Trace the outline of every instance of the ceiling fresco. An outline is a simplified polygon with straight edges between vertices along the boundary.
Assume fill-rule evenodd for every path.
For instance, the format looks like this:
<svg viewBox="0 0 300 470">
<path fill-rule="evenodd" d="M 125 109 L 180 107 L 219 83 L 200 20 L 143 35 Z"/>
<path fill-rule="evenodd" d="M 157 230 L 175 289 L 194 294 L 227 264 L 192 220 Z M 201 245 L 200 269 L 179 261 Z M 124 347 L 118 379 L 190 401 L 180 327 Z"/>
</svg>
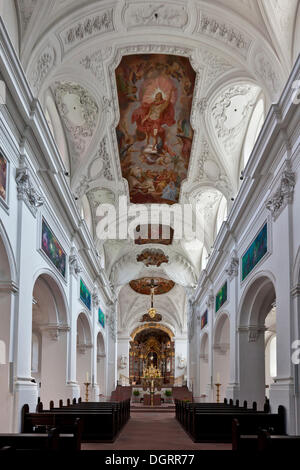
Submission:
<svg viewBox="0 0 300 470">
<path fill-rule="evenodd" d="M 127 179 L 129 185 L 130 199 L 131 203 L 164 203 L 171 204 L 178 202 L 181 182 L 187 177 L 193 135 L 193 131 L 190 124 L 190 116 L 196 75 L 187 58 L 174 55 L 154 54 L 125 55 L 115 71 L 120 111 L 120 120 L 116 130 L 123 177 Z"/>
<path fill-rule="evenodd" d="M 136 292 L 141 294 L 150 295 L 151 293 L 151 282 L 153 278 L 155 284 L 154 293 L 156 295 L 163 294 L 168 292 L 174 287 L 175 283 L 171 280 L 166 279 L 158 277 L 154 278 L 146 277 L 138 279 L 129 282 L 130 287 Z"/>
</svg>

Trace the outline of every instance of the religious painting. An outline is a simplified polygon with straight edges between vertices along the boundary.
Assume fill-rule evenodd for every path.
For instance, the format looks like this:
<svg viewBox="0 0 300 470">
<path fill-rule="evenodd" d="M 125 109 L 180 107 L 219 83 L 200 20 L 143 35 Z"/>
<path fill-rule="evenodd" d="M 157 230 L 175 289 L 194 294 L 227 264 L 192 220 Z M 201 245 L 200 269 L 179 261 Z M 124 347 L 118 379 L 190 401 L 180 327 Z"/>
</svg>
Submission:
<svg viewBox="0 0 300 470">
<path fill-rule="evenodd" d="M 63 277 L 67 276 L 66 275 L 66 255 L 63 249 L 52 231 L 46 222 L 43 217 L 42 222 L 42 235 L 41 233 L 42 240 L 41 247 L 43 251 Z"/>
<path fill-rule="evenodd" d="M 98 317 L 99 323 L 103 326 L 101 327 L 105 328 L 105 315 L 99 307 L 98 312 Z"/>
<path fill-rule="evenodd" d="M 215 311 L 217 312 L 226 301 L 227 299 L 227 280 L 224 285 L 221 288 L 216 295 Z"/>
<path fill-rule="evenodd" d="M 130 287 L 136 292 L 141 294 L 150 295 L 152 286 L 154 287 L 154 294 L 157 295 L 166 293 L 170 291 L 174 287 L 175 283 L 171 280 L 158 277 L 153 278 L 149 277 L 145 277 L 139 279 L 133 280 L 129 282 Z"/>
<path fill-rule="evenodd" d="M 80 297 L 81 301 L 85 304 L 88 309 L 91 310 L 91 294 L 82 279 L 80 279 Z"/>
<path fill-rule="evenodd" d="M 139 245 L 152 243 L 168 245 L 172 244 L 174 234 L 174 230 L 172 227 L 160 224 L 150 224 L 146 225 L 138 225 L 135 230 L 134 239 L 135 237 L 135 244 Z"/>
<path fill-rule="evenodd" d="M 173 204 L 178 202 L 181 183 L 187 177 L 193 134 L 190 122 L 190 118 L 196 74 L 192 68 L 188 58 L 173 55 L 155 54 L 138 54 L 123 57 L 115 72 L 120 110 L 120 119 L 116 129 L 121 167 L 123 176 L 128 182 L 131 203 L 162 203 Z"/>
<path fill-rule="evenodd" d="M 247 276 L 253 269 L 256 265 L 263 257 L 267 252 L 268 247 L 267 228 L 267 222 L 258 234 L 257 236 L 245 253 L 242 257 L 242 280 L 244 280 Z"/>
<path fill-rule="evenodd" d="M 7 161 L 5 157 L 0 153 L 0 197 L 3 201 L 7 202 Z"/>
<path fill-rule="evenodd" d="M 202 329 L 207 325 L 208 321 L 208 312 L 207 310 L 202 314 L 201 319 L 201 329 Z"/>
</svg>

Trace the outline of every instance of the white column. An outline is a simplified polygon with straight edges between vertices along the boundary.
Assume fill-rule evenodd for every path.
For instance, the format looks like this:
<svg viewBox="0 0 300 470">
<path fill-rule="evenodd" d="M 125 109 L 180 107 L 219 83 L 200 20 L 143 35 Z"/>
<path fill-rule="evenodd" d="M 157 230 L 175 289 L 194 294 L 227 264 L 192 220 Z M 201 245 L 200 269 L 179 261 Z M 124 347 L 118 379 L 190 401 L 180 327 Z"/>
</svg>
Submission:
<svg viewBox="0 0 300 470">
<path fill-rule="evenodd" d="M 107 309 L 108 313 L 107 317 L 108 319 L 108 325 L 109 331 L 107 335 L 107 343 L 106 366 L 106 396 L 108 400 L 111 395 L 112 391 L 116 389 L 117 383 L 117 342 L 116 333 L 117 329 L 116 320 L 116 303 L 110 305 Z"/>
<path fill-rule="evenodd" d="M 18 200 L 18 230 L 17 245 L 18 247 L 17 260 L 19 275 L 19 294 L 16 298 L 15 306 L 14 355 L 15 366 L 14 369 L 15 378 L 14 389 L 14 423 L 13 428 L 15 432 L 19 432 L 21 423 L 21 410 L 24 404 L 28 404 L 31 411 L 34 411 L 37 403 L 37 384 L 31 382 L 31 353 L 32 331 L 32 310 L 33 274 L 32 257 L 36 250 L 36 237 L 32 235 L 36 232 L 36 220 L 23 200 Z"/>
<path fill-rule="evenodd" d="M 207 385 L 206 395 L 207 397 L 207 402 L 212 402 L 214 398 L 214 394 L 213 373 L 213 328 L 214 310 L 215 300 L 212 291 L 209 294 L 207 303 L 208 317 L 208 336 L 209 340 L 208 351 L 208 358 L 209 382 Z"/>
<path fill-rule="evenodd" d="M 274 380 L 274 384 L 270 385 L 270 403 L 273 412 L 276 412 L 279 405 L 283 405 L 286 409 L 287 419 L 287 432 L 290 434 L 295 434 L 295 409 L 294 368 L 291 359 L 291 345 L 295 337 L 293 315 L 293 300 L 291 294 L 292 282 L 291 275 L 293 263 L 292 236 L 292 205 L 288 204 L 274 222 L 273 227 L 273 252 L 277 254 L 274 258 L 274 271 L 276 274 L 276 323 L 277 345 L 277 376 Z"/>
<path fill-rule="evenodd" d="M 92 298 L 92 311 L 93 319 L 92 323 L 93 327 L 92 335 L 93 341 L 92 355 L 91 366 L 91 401 L 99 401 L 99 389 L 97 373 L 97 326 L 98 316 L 99 298 L 98 294 L 95 289 Z"/>
<path fill-rule="evenodd" d="M 70 329 L 68 341 L 68 355 L 67 388 L 67 397 L 71 399 L 80 397 L 80 387 L 77 381 L 76 373 L 77 351 L 77 319 L 78 297 L 78 280 L 77 273 L 80 272 L 80 269 L 75 258 L 75 262 L 70 266 L 69 283 L 69 294 L 70 316 Z"/>
<path fill-rule="evenodd" d="M 229 381 L 226 392 L 226 398 L 235 400 L 239 398 L 239 390 L 238 367 L 238 359 L 237 336 L 237 328 L 238 292 L 239 282 L 238 271 L 239 259 L 235 255 L 232 257 L 230 265 L 228 269 L 229 276 L 229 280 L 228 282 L 230 291 L 229 293 L 229 297 L 231 301 L 232 310 L 230 312 L 230 369 Z"/>
</svg>

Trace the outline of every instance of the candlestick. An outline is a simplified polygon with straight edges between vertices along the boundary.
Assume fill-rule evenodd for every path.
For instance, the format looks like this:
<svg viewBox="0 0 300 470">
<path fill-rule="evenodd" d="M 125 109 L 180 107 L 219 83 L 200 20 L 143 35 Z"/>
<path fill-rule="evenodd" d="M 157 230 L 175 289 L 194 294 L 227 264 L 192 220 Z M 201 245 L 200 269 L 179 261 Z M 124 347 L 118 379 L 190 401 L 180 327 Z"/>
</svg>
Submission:
<svg viewBox="0 0 300 470">
<path fill-rule="evenodd" d="M 88 388 L 90 384 L 91 383 L 88 382 L 84 383 L 84 384 L 86 388 L 85 393 L 85 401 L 88 402 Z"/>
<path fill-rule="evenodd" d="M 89 374 L 90 373 L 86 372 L 86 382 L 89 382 Z"/>
<path fill-rule="evenodd" d="M 220 403 L 220 390 L 221 384 L 219 383 L 217 383 L 215 384 L 216 388 L 216 399 L 217 403 Z"/>
<path fill-rule="evenodd" d="M 216 382 L 219 383 L 220 383 L 220 374 L 221 373 L 217 372 L 216 377 Z"/>
</svg>

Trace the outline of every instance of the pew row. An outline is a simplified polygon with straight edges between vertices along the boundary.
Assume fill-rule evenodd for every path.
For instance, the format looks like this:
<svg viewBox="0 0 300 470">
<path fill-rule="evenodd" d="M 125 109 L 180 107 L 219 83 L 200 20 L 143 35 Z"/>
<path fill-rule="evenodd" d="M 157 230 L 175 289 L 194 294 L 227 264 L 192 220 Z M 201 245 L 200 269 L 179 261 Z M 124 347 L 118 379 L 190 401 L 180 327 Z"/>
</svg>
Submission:
<svg viewBox="0 0 300 470">
<path fill-rule="evenodd" d="M 65 451 L 79 451 L 81 448 L 81 442 L 78 433 L 74 428 L 74 434 L 61 434 L 57 428 L 52 428 L 46 433 L 18 433 L 0 434 L 0 448 L 6 450 L 45 450 L 50 451 L 54 450 Z"/>
<path fill-rule="evenodd" d="M 28 408 L 24 404 L 22 416 L 22 432 L 31 432 L 35 429 L 41 429 L 41 427 L 54 426 L 59 428 L 63 433 L 72 426 L 78 417 L 81 424 L 81 438 L 82 442 L 113 442 L 122 428 L 129 418 L 130 414 L 130 404 L 127 399 L 126 403 L 118 402 L 117 404 L 112 402 L 102 403 L 77 403 L 69 404 L 65 408 L 60 401 L 61 408 L 55 408 L 51 402 L 51 409 L 47 410 L 43 410 L 43 403 L 38 404 L 36 413 L 30 413 Z"/>
<path fill-rule="evenodd" d="M 294 436 L 275 434 L 275 430 L 271 428 L 267 429 L 259 429 L 255 434 L 243 434 L 240 423 L 238 419 L 234 419 L 232 423 L 232 450 L 242 452 L 258 452 L 262 451 L 281 452 L 299 450 L 300 446 L 300 436 Z"/>
<path fill-rule="evenodd" d="M 248 434 L 253 435 L 257 434 L 259 428 L 272 429 L 273 434 L 285 434 L 285 419 L 283 407 L 279 407 L 278 414 L 273 414 L 265 411 L 257 411 L 255 405 L 252 409 L 226 404 L 207 403 L 205 404 L 191 403 L 187 404 L 176 402 L 176 417 L 186 431 L 195 442 L 232 442 L 232 422 L 235 418 L 239 421 L 242 434 Z"/>
</svg>

